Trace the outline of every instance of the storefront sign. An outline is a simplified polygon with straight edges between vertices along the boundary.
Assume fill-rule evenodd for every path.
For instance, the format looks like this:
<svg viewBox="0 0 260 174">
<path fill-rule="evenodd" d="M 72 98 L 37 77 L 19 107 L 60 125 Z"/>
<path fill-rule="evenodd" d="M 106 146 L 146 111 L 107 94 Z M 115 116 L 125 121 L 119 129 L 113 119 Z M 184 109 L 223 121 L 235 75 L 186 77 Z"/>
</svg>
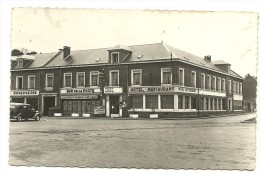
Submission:
<svg viewBox="0 0 260 174">
<path fill-rule="evenodd" d="M 11 96 L 29 96 L 34 95 L 32 96 L 39 95 L 39 90 L 12 90 L 11 92 Z"/>
<path fill-rule="evenodd" d="M 83 94 L 95 93 L 99 93 L 101 92 L 100 88 L 74 88 L 64 89 L 64 88 L 60 90 L 60 93 L 63 94 L 80 94 L 78 93 Z"/>
<path fill-rule="evenodd" d="M 136 93 L 149 93 L 154 92 L 161 93 L 170 92 L 174 92 L 174 87 L 172 86 L 150 86 L 146 87 L 129 87 L 129 92 L 130 94 L 133 93 L 131 94 Z"/>
<path fill-rule="evenodd" d="M 121 94 L 123 91 L 122 87 L 104 87 L 104 93 L 107 94 Z"/>
<path fill-rule="evenodd" d="M 192 92 L 192 93 L 196 92 L 196 89 L 194 88 L 180 87 L 178 87 L 178 91 L 181 92 Z"/>
<path fill-rule="evenodd" d="M 105 114 L 105 107 L 104 106 L 100 106 L 98 107 L 94 107 L 94 114 Z"/>
<path fill-rule="evenodd" d="M 64 95 L 60 97 L 62 98 L 60 99 L 98 99 L 98 95 Z"/>
</svg>

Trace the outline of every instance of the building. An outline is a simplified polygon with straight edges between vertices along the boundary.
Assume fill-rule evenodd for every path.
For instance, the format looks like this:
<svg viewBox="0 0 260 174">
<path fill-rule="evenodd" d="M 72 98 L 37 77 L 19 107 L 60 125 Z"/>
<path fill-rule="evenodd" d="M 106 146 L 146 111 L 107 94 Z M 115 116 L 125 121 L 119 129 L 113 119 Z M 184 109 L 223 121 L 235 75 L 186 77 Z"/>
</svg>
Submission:
<svg viewBox="0 0 260 174">
<path fill-rule="evenodd" d="M 18 102 L 23 102 L 33 104 L 44 115 L 49 115 L 50 108 L 56 107 L 56 112 L 62 113 L 62 115 L 85 116 L 128 117 L 181 117 L 186 116 L 193 117 L 204 116 L 212 114 L 225 114 L 243 111 L 242 100 L 243 102 L 242 90 L 243 78 L 230 69 L 231 65 L 223 61 L 211 61 L 211 56 L 206 56 L 202 58 L 172 47 L 163 43 L 150 44 L 127 46 L 118 45 L 111 48 L 106 48 L 71 51 L 71 47 L 65 46 L 55 53 L 39 54 L 31 56 L 20 56 L 12 58 L 11 77 L 11 101 Z"/>
<path fill-rule="evenodd" d="M 250 76 L 250 74 L 249 74 L 245 76 L 243 83 L 243 91 L 244 107 L 244 111 L 247 112 L 255 112 L 256 110 L 256 95 L 257 81 L 256 77 Z"/>
</svg>

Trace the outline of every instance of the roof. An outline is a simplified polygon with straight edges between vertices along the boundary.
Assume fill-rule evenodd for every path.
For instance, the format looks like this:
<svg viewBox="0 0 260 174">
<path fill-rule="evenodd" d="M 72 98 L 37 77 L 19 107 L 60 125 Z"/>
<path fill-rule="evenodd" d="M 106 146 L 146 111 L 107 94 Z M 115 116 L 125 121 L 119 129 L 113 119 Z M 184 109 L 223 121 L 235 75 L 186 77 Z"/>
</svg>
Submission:
<svg viewBox="0 0 260 174">
<path fill-rule="evenodd" d="M 117 45 L 117 46 L 107 49 L 108 51 L 113 50 L 126 50 L 131 52 L 132 51 L 130 47 L 122 45 Z"/>
<path fill-rule="evenodd" d="M 223 60 L 216 60 L 211 62 L 216 65 L 222 65 L 226 64 L 231 65 Z"/>
<path fill-rule="evenodd" d="M 63 55 L 62 53 L 56 56 L 56 58 L 52 60 L 48 63 L 47 62 L 46 67 L 57 66 L 79 65 L 89 64 L 93 64 L 108 63 L 108 53 L 107 48 L 102 48 L 100 49 L 93 49 L 83 50 L 71 51 L 70 53 L 70 57 L 65 60 L 63 59 Z"/>
<path fill-rule="evenodd" d="M 29 60 L 28 64 L 23 66 L 26 66 L 26 68 L 36 68 L 44 66 L 44 64 L 50 60 L 55 54 L 58 54 L 55 52 L 51 53 L 47 53 L 39 54 L 34 54 L 33 56 L 33 60 L 32 58 L 30 59 L 26 59 Z M 11 59 L 12 60 L 22 58 L 19 56 L 12 56 Z M 18 67 L 17 66 L 13 66 L 12 69 L 18 69 Z"/>
<path fill-rule="evenodd" d="M 249 78 L 251 78 L 255 80 L 256 81 L 257 81 L 257 77 L 252 76 L 249 74 L 247 74 L 244 79 L 245 80 Z"/>
<path fill-rule="evenodd" d="M 214 61 L 211 62 L 203 58 L 184 51 L 170 46 L 163 43 L 155 43 L 153 44 L 149 44 L 126 46 L 118 45 L 114 47 L 110 48 L 106 48 L 92 49 L 71 51 L 69 57 L 64 60 L 63 57 L 63 52 L 61 51 L 55 53 L 35 54 L 35 60 L 25 68 L 46 67 L 54 67 L 58 66 L 59 67 L 73 65 L 81 65 L 102 64 L 109 63 L 109 52 L 107 51 L 114 50 L 118 50 L 122 49 L 132 52 L 124 60 L 125 63 L 137 62 L 142 61 L 142 62 L 146 61 L 163 60 L 171 59 L 171 53 L 174 60 L 180 60 L 194 64 L 211 69 L 217 71 L 223 72 L 224 73 L 228 73 L 217 67 L 216 65 L 221 64 L 229 64 L 222 60 Z M 236 77 L 243 78 L 237 74 L 233 71 L 230 71 L 229 74 Z"/>
</svg>

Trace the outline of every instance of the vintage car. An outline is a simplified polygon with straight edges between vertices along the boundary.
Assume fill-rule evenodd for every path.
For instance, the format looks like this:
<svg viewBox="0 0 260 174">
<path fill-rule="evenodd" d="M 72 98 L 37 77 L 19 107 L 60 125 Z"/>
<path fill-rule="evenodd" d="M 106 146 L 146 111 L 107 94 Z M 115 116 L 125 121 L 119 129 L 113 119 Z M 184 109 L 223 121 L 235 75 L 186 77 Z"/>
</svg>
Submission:
<svg viewBox="0 0 260 174">
<path fill-rule="evenodd" d="M 41 117 L 41 116 L 30 104 L 16 103 L 10 103 L 10 119 L 14 119 L 18 121 L 19 122 L 23 120 L 23 119 L 27 120 L 29 119 L 33 119 L 37 121 L 39 121 Z"/>
</svg>

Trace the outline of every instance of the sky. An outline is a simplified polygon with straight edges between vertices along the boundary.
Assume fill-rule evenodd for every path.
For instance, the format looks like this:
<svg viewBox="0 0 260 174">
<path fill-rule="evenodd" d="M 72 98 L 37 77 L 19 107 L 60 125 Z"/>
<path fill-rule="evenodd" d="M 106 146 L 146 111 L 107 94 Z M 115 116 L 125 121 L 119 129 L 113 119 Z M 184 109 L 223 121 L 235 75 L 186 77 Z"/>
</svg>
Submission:
<svg viewBox="0 0 260 174">
<path fill-rule="evenodd" d="M 112 47 L 119 44 L 124 45 L 135 45 L 164 42 L 169 45 L 199 56 L 211 55 L 212 60 L 217 60 L 222 59 L 231 64 L 231 68 L 236 72 L 243 77 L 248 73 L 256 77 L 257 55 L 257 13 L 249 12 L 203 12 L 144 10 L 106 10 L 74 9 L 28 8 L 14 8 L 12 12 L 12 21 L 11 44 L 12 49 L 16 48 L 20 49 L 23 48 L 40 53 L 51 52 L 56 52 L 65 45 L 70 46 L 72 51 L 96 48 L 105 48 Z"/>
</svg>

